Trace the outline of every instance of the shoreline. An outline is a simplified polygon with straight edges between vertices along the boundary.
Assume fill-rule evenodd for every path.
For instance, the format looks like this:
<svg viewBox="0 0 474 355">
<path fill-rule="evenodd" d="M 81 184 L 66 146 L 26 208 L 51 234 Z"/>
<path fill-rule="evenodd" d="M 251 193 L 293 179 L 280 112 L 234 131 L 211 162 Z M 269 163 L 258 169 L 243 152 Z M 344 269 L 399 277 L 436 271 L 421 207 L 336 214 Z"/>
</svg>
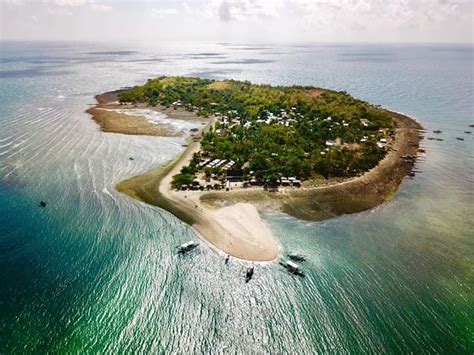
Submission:
<svg viewBox="0 0 474 355">
<path fill-rule="evenodd" d="M 194 191 L 174 191 L 171 187 L 172 177 L 189 162 L 193 153 L 199 151 L 200 143 L 188 138 L 188 147 L 178 156 L 164 166 L 120 182 L 116 186 L 118 191 L 142 202 L 163 208 L 194 228 L 202 239 L 214 247 L 238 259 L 262 262 L 273 261 L 279 257 L 280 251 L 278 243 L 259 216 L 257 208 L 278 210 L 300 219 L 312 221 L 319 221 L 347 214 L 356 213 L 373 208 L 389 200 L 397 192 L 400 185 L 417 160 L 406 160 L 401 156 L 410 155 L 417 156 L 421 136 L 422 126 L 415 120 L 403 114 L 385 109 L 392 117 L 397 125 L 394 143 L 387 155 L 374 168 L 360 176 L 320 186 L 302 187 L 298 189 L 284 188 L 276 192 L 265 191 L 261 188 L 252 188 L 229 191 L 210 192 Z M 110 104 L 119 91 L 97 95 L 98 106 Z M 212 118 L 199 133 L 208 129 L 214 123 Z M 124 132 L 110 130 L 106 132 L 120 133 Z M 177 116 L 184 110 L 174 111 Z"/>
</svg>

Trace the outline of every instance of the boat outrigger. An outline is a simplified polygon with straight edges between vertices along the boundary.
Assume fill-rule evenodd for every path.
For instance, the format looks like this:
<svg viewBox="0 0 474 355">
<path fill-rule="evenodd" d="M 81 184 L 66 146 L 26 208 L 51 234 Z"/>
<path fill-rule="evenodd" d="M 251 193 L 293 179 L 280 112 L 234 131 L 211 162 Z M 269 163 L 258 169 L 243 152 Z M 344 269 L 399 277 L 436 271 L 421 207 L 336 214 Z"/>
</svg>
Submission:
<svg viewBox="0 0 474 355">
<path fill-rule="evenodd" d="M 196 248 L 199 244 L 193 241 L 188 241 L 190 242 L 185 243 L 180 246 L 177 247 L 178 251 L 179 254 L 183 254 L 192 250 Z"/>
<path fill-rule="evenodd" d="M 300 269 L 299 265 L 298 265 L 292 261 L 280 260 L 279 263 L 284 267 L 291 273 L 296 275 L 304 277 L 305 276 L 303 272 Z"/>
</svg>

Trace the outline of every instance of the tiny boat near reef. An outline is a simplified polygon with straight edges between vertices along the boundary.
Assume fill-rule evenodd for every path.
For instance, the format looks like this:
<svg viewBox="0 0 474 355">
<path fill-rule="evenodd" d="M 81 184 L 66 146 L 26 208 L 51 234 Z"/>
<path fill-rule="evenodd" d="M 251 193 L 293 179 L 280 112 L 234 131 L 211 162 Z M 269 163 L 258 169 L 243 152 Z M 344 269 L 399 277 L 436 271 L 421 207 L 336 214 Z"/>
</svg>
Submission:
<svg viewBox="0 0 474 355">
<path fill-rule="evenodd" d="M 230 257 L 230 255 L 227 255 L 226 259 L 225 260 L 225 265 L 227 265 L 229 261 Z"/>
<path fill-rule="evenodd" d="M 437 141 L 444 141 L 444 139 L 440 138 L 436 138 Z"/>
<path fill-rule="evenodd" d="M 296 275 L 304 277 L 305 276 L 303 272 L 300 269 L 299 265 L 298 265 L 292 261 L 288 260 L 289 261 L 284 260 L 280 260 L 279 263 L 284 267 L 291 273 Z"/>
<path fill-rule="evenodd" d="M 180 246 L 177 247 L 178 251 L 178 254 L 183 254 L 195 249 L 198 245 L 199 244 L 193 241 L 188 241 L 190 242 L 185 243 Z"/>
<path fill-rule="evenodd" d="M 306 257 L 304 255 L 296 253 L 288 253 L 287 256 L 290 259 L 294 261 L 301 262 L 305 261 L 306 259 Z"/>
<path fill-rule="evenodd" d="M 465 134 L 472 134 L 472 132 L 470 131 L 464 131 Z"/>
<path fill-rule="evenodd" d="M 433 133 L 438 134 L 442 133 L 442 131 L 440 130 L 434 130 Z"/>
<path fill-rule="evenodd" d="M 48 204 L 44 201 L 40 201 L 38 205 L 41 207 L 46 207 L 47 205 Z"/>
<path fill-rule="evenodd" d="M 416 173 L 414 171 L 410 171 L 408 174 L 408 176 L 413 177 L 415 177 Z"/>
<path fill-rule="evenodd" d="M 252 279 L 254 272 L 254 267 L 249 267 L 251 268 L 247 268 L 245 280 L 246 284 L 247 283 Z"/>
<path fill-rule="evenodd" d="M 474 124 L 470 124 L 469 127 L 474 128 Z"/>
<path fill-rule="evenodd" d="M 458 137 L 455 138 L 460 141 L 464 141 L 464 138 Z"/>
</svg>

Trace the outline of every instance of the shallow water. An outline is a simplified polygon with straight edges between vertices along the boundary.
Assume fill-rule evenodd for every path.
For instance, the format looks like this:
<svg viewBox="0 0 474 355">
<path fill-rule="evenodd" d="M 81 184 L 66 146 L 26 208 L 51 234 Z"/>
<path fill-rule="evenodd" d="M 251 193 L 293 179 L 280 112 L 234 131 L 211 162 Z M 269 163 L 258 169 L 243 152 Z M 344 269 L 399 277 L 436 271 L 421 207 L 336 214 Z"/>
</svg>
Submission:
<svg viewBox="0 0 474 355">
<path fill-rule="evenodd" d="M 33 43 L 1 42 L 0 64 L 0 307 L 0 352 L 93 352 L 225 352 L 316 352 L 387 353 L 414 352 L 470 353 L 474 352 L 472 315 L 474 310 L 473 283 L 474 158 L 473 137 L 464 133 L 474 121 L 473 47 L 459 46 L 382 46 L 350 45 L 264 46 L 201 44 L 185 45 L 157 44 L 155 48 L 105 47 L 97 44 Z M 293 278 L 275 263 L 257 265 L 253 281 L 244 284 L 244 266 L 235 260 L 224 266 L 224 256 L 202 243 L 197 251 L 184 257 L 175 256 L 175 246 L 198 236 L 191 229 L 166 212 L 130 199 L 114 190 L 116 182 L 166 163 L 181 151 L 183 138 L 160 138 L 102 133 L 84 111 L 94 102 L 94 94 L 140 83 L 157 75 L 193 75 L 211 78 L 232 78 L 260 83 L 312 85 L 347 91 L 353 95 L 416 117 L 429 132 L 441 128 L 443 141 L 422 141 L 426 154 L 418 163 L 416 179 L 404 181 L 393 201 L 366 212 L 317 223 L 303 222 L 278 212 L 265 212 L 264 219 L 281 243 L 282 252 L 299 251 L 309 258 L 305 263 L 306 279 Z M 36 206 L 41 199 L 48 202 L 46 209 Z"/>
</svg>

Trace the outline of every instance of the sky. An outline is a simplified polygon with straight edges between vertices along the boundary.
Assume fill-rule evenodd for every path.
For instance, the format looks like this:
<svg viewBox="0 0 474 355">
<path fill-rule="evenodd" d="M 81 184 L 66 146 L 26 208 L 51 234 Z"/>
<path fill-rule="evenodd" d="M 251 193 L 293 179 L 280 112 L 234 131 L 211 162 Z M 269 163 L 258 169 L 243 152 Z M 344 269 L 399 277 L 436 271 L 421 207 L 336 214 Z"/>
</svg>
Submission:
<svg viewBox="0 0 474 355">
<path fill-rule="evenodd" d="M 151 42 L 164 41 L 192 41 L 261 43 L 266 42 L 372 42 L 376 43 L 399 42 L 472 43 L 474 28 L 473 0 L 190 0 L 184 1 L 152 0 L 0 0 L 0 40 L 63 40 Z"/>
</svg>

